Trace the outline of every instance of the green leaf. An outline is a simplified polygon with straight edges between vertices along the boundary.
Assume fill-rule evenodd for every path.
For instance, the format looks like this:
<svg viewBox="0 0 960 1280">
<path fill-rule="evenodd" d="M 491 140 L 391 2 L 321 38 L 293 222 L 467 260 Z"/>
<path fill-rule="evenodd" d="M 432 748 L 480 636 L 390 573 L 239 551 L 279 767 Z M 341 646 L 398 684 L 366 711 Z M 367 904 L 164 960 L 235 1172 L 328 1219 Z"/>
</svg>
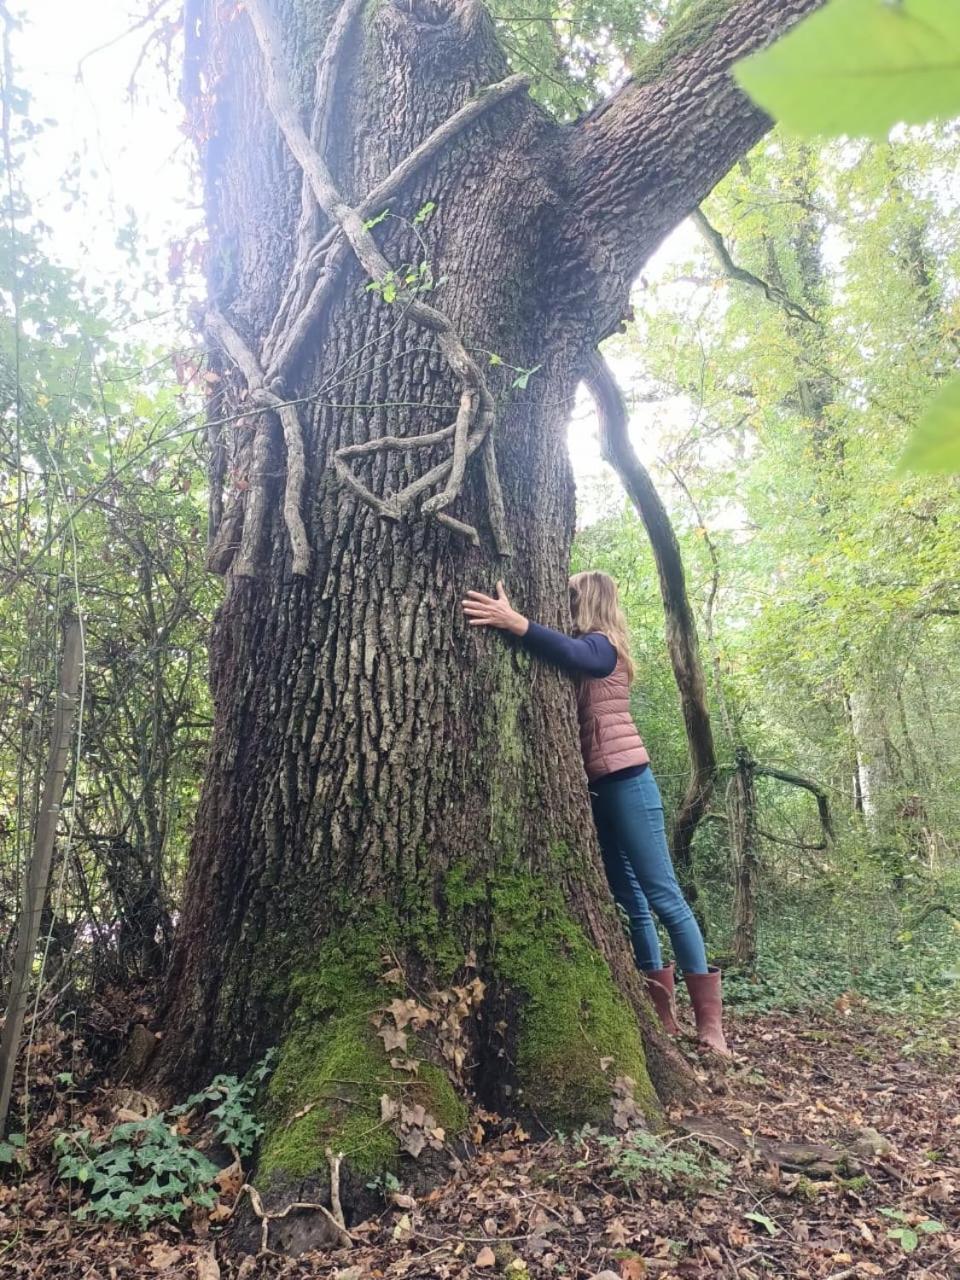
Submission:
<svg viewBox="0 0 960 1280">
<path fill-rule="evenodd" d="M 911 435 L 900 464 L 900 471 L 909 470 L 917 472 L 949 474 L 960 473 L 960 374 L 950 379 L 928 407 Z"/>
<path fill-rule="evenodd" d="M 365 221 L 363 225 L 365 230 L 370 230 L 385 220 L 389 215 L 389 209 L 385 209 L 377 215 Z"/>
<path fill-rule="evenodd" d="M 913 1252 L 916 1248 L 919 1242 L 918 1237 L 915 1231 L 907 1227 L 892 1229 L 888 1230 L 887 1234 L 888 1238 L 896 1240 L 899 1242 L 904 1252 L 909 1253 Z"/>
<path fill-rule="evenodd" d="M 944 1225 L 936 1220 L 926 1220 L 918 1225 L 917 1230 L 922 1233 L 927 1234 L 939 1233 L 945 1231 Z"/>
<path fill-rule="evenodd" d="M 428 201 L 422 206 L 413 219 L 414 225 L 419 225 L 426 221 L 436 208 L 436 203 L 432 201 Z"/>
<path fill-rule="evenodd" d="M 526 390 L 530 377 L 543 366 L 539 364 L 533 368 L 520 370 L 517 377 L 513 380 L 512 387 L 516 389 Z"/>
<path fill-rule="evenodd" d="M 768 1216 L 761 1213 L 747 1213 L 743 1216 L 748 1220 L 756 1223 L 764 1228 L 770 1236 L 776 1236 L 779 1232 L 779 1228 L 775 1222 Z"/>
<path fill-rule="evenodd" d="M 741 61 L 734 69 L 736 78 L 756 102 L 788 130 L 803 136 L 864 136 L 883 139 L 895 123 L 917 124 L 960 115 L 960 6 L 953 0 L 833 0 L 824 8 L 811 15 L 770 48 Z"/>
</svg>

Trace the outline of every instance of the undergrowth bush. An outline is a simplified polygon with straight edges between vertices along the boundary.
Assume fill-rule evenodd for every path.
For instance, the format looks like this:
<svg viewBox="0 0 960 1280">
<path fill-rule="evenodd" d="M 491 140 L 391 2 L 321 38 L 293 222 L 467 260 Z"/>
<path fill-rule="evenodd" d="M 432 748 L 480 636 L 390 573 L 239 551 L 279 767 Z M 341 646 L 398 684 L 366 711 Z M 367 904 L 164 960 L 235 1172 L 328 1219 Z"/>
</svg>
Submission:
<svg viewBox="0 0 960 1280">
<path fill-rule="evenodd" d="M 943 909 L 929 911 L 929 894 L 896 896 L 891 892 L 857 898 L 848 885 L 846 904 L 818 895 L 793 901 L 787 909 L 763 912 L 759 934 L 759 954 L 753 973 L 726 972 L 724 992 L 729 1003 L 741 1011 L 763 1013 L 777 1009 L 796 1010 L 833 1003 L 841 996 L 854 992 L 879 1012 L 905 1016 L 919 1023 L 960 1015 L 960 922 Z M 940 886 L 938 900 L 950 909 L 951 885 L 946 881 Z"/>
<path fill-rule="evenodd" d="M 211 1209 L 217 1200 L 212 1184 L 218 1170 L 212 1162 L 176 1134 L 161 1114 L 146 1119 L 127 1122 L 115 1126 L 106 1137 L 96 1140 L 83 1128 L 58 1135 L 54 1142 L 60 1177 L 79 1185 L 86 1193 L 88 1202 L 74 1211 L 77 1219 L 135 1225 L 141 1229 L 161 1220 L 177 1221 L 192 1204 Z"/>
<path fill-rule="evenodd" d="M 597 1142 L 609 1153 L 611 1175 L 630 1188 L 639 1183 L 652 1181 L 677 1190 L 701 1193 L 722 1188 L 729 1181 L 730 1167 L 701 1148 L 682 1147 L 683 1138 L 665 1141 L 646 1130 L 636 1130 L 623 1137 L 598 1136 Z"/>
<path fill-rule="evenodd" d="M 690 1143 L 686 1135 L 665 1138 L 644 1129 L 637 1129 L 621 1135 L 604 1134 L 588 1124 L 569 1136 L 558 1134 L 560 1141 L 567 1143 L 579 1154 L 574 1167 L 583 1167 L 594 1162 L 598 1153 L 603 1153 L 603 1162 L 610 1177 L 631 1189 L 639 1183 L 654 1183 L 681 1192 L 705 1193 L 722 1189 L 730 1179 L 730 1166 L 718 1159 L 696 1143 Z"/>
<path fill-rule="evenodd" d="M 140 1230 L 159 1220 L 178 1221 L 189 1207 L 213 1208 L 217 1198 L 213 1183 L 219 1168 L 185 1138 L 181 1130 L 185 1116 L 198 1112 L 200 1120 L 214 1120 L 210 1137 L 244 1157 L 251 1153 L 263 1128 L 253 1113 L 256 1091 L 272 1069 L 276 1052 L 272 1051 L 245 1077 L 219 1075 L 208 1087 L 162 1114 L 116 1125 L 103 1137 L 96 1139 L 86 1127 L 59 1134 L 54 1141 L 59 1176 L 85 1192 L 87 1201 L 74 1211 L 78 1219 L 137 1226 Z"/>
</svg>

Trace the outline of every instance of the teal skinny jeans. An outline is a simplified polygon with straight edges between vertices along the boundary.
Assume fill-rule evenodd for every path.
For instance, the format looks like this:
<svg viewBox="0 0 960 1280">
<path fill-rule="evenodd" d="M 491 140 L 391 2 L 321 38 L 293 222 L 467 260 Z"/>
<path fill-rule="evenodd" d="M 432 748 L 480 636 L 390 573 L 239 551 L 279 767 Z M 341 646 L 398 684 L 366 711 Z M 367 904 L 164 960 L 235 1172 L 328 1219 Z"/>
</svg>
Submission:
<svg viewBox="0 0 960 1280">
<path fill-rule="evenodd" d="M 651 768 L 647 766 L 640 774 L 626 779 L 600 780 L 591 786 L 591 801 L 606 873 L 613 897 L 627 915 L 637 967 L 644 972 L 664 967 L 654 916 L 654 912 L 669 935 L 678 968 L 683 973 L 707 973 L 708 968 L 703 938 L 695 917 L 678 884 L 667 844 L 662 799 Z"/>
</svg>

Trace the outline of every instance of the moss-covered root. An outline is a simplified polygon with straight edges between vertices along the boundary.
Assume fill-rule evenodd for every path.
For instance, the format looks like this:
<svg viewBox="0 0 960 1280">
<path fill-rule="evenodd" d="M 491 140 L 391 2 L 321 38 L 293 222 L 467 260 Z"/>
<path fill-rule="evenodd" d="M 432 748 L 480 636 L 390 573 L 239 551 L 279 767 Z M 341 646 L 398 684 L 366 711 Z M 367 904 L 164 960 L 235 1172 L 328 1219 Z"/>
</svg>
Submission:
<svg viewBox="0 0 960 1280">
<path fill-rule="evenodd" d="M 507 1033 L 513 1047 L 519 1108 L 531 1111 L 545 1126 L 565 1128 L 589 1123 L 608 1128 L 611 1123 L 617 1080 L 633 1080 L 632 1095 L 639 1109 L 654 1123 L 661 1111 L 647 1071 L 640 1029 L 633 1010 L 618 989 L 605 961 L 573 920 L 561 895 L 536 878 L 518 874 L 499 878 L 492 892 L 493 917 L 496 930 L 493 966 L 514 1007 L 515 1027 Z"/>
<path fill-rule="evenodd" d="M 266 1187 L 299 1179 L 324 1184 L 328 1167 L 326 1149 L 342 1152 L 352 1182 L 396 1170 L 402 1150 L 395 1120 L 402 1106 L 413 1109 L 419 1106 L 452 1138 L 466 1126 L 466 1111 L 445 1072 L 423 1060 L 415 1069 L 390 1066 L 418 1055 L 412 1042 L 404 1052 L 389 1054 L 370 1017 L 398 992 L 383 984 L 381 956 L 382 933 L 374 928 L 347 931 L 323 944 L 312 968 L 295 979 L 295 994 L 299 999 L 293 1025 L 283 1042 L 268 1092 L 265 1132 L 258 1161 L 258 1175 Z"/>
</svg>

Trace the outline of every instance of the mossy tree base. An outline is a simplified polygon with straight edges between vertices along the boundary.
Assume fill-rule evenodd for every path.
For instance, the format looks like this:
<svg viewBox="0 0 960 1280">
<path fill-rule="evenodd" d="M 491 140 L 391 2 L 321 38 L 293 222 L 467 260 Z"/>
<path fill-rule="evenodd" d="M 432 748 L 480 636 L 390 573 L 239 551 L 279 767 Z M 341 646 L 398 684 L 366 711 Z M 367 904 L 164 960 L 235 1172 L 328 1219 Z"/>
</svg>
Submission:
<svg viewBox="0 0 960 1280">
<path fill-rule="evenodd" d="M 360 913 L 326 938 L 290 983 L 290 1013 L 264 1106 L 265 1132 L 257 1159 L 257 1185 L 282 1197 L 292 1186 L 326 1192 L 330 1151 L 342 1154 L 347 1211 L 370 1208 L 369 1184 L 392 1174 L 418 1186 L 444 1175 L 451 1163 L 451 1147 L 460 1157 L 468 1146 L 469 1107 L 473 1102 L 547 1132 L 589 1124 L 610 1128 L 615 1101 L 627 1091 L 648 1121 L 656 1124 L 661 1107 L 648 1070 L 638 1010 L 619 987 L 609 964 L 559 892 L 534 875 L 513 871 L 471 880 L 464 867 L 456 867 L 426 913 L 424 932 L 403 925 L 383 906 Z M 433 955 L 442 954 L 450 967 L 440 973 Z M 418 945 L 402 944 L 411 933 L 421 933 Z"/>
</svg>

